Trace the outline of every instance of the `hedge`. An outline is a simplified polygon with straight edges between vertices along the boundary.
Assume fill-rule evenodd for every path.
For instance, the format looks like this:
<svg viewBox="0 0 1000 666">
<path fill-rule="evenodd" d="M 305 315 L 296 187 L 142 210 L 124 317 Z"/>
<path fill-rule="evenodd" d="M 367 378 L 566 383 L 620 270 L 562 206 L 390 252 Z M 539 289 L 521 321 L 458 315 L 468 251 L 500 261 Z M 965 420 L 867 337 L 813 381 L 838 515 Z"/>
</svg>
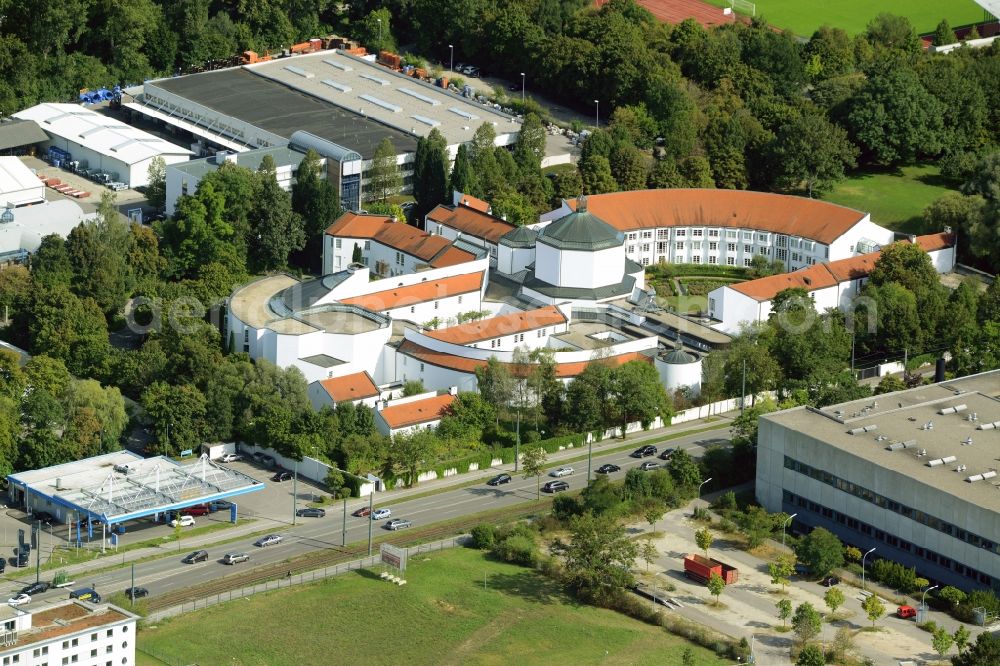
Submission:
<svg viewBox="0 0 1000 666">
<path fill-rule="evenodd" d="M 653 266 L 647 267 L 646 272 L 652 276 L 672 277 L 685 276 L 698 276 L 727 277 L 739 279 L 747 279 L 751 278 L 748 268 L 705 264 L 679 264 L 663 263 Z"/>
<path fill-rule="evenodd" d="M 445 471 L 449 469 L 456 469 L 459 474 L 467 473 L 470 465 L 478 462 L 478 469 L 482 470 L 491 467 L 494 458 L 500 458 L 503 464 L 514 463 L 515 447 L 502 447 L 504 448 L 484 450 L 462 458 L 441 462 L 429 469 L 420 470 L 420 474 L 430 471 L 436 471 L 438 478 L 444 478 Z M 557 452 L 562 447 L 567 448 L 572 444 L 574 448 L 586 444 L 586 434 L 577 434 L 551 438 L 529 444 L 522 442 L 521 448 L 541 446 L 548 454 Z"/>
</svg>

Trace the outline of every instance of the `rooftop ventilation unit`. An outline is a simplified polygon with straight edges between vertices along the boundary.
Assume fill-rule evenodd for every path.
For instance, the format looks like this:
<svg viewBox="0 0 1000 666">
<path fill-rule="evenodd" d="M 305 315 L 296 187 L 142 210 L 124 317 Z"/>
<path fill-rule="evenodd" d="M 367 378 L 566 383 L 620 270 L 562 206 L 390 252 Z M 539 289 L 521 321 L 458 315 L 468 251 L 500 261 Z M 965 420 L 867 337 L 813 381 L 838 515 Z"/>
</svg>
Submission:
<svg viewBox="0 0 1000 666">
<path fill-rule="evenodd" d="M 449 111 L 453 113 L 469 120 L 475 120 L 479 119 L 479 116 L 464 110 L 458 107 L 450 107 Z"/>
<path fill-rule="evenodd" d="M 866 432 L 866 429 L 863 427 L 858 427 L 852 429 L 848 431 L 848 434 L 853 435 L 858 435 L 862 434 Z"/>
<path fill-rule="evenodd" d="M 981 474 L 976 474 L 970 476 L 965 479 L 966 482 L 972 483 L 983 480 L 985 475 Z"/>
<path fill-rule="evenodd" d="M 869 424 L 871 425 L 864 426 L 863 429 L 864 432 L 871 432 L 878 429 L 878 428 L 877 424 Z"/>
<path fill-rule="evenodd" d="M 987 479 L 993 478 L 997 476 L 997 471 L 992 469 L 988 471 L 983 473 L 982 476 L 984 480 Z"/>
<path fill-rule="evenodd" d="M 903 448 L 907 449 L 916 447 L 917 443 L 917 440 L 913 439 L 911 440 L 907 440 L 902 443 Z"/>
<path fill-rule="evenodd" d="M 409 96 L 431 105 L 436 106 L 441 105 L 440 101 L 423 94 L 417 91 L 403 87 L 399 87 L 398 91 Z"/>
<path fill-rule="evenodd" d="M 966 471 L 967 467 L 966 465 L 962 464 L 963 465 L 958 465 L 955 469 L 956 472 L 962 472 Z"/>
<path fill-rule="evenodd" d="M 320 82 L 326 85 L 345 93 L 351 91 L 352 89 L 351 87 L 341 83 L 329 79 L 325 79 Z"/>
<path fill-rule="evenodd" d="M 440 121 L 425 116 L 419 115 L 412 115 L 411 117 L 419 122 L 432 127 L 436 127 L 441 125 Z"/>
<path fill-rule="evenodd" d="M 391 84 L 388 80 L 380 78 L 370 74 L 360 74 L 360 78 L 366 79 L 378 84 L 382 86 L 388 86 Z"/>
<path fill-rule="evenodd" d="M 1000 428 L 1000 421 L 996 421 L 988 423 L 982 423 L 977 426 L 977 429 L 982 430 L 992 430 Z"/>
<path fill-rule="evenodd" d="M 905 447 L 903 443 L 895 442 L 897 443 L 891 443 L 887 448 L 887 450 L 892 451 L 896 451 L 901 450 Z"/>
<path fill-rule="evenodd" d="M 927 455 L 927 450 L 925 449 L 919 449 L 917 453 L 917 457 L 926 457 Z"/>
<path fill-rule="evenodd" d="M 336 61 L 332 59 L 324 59 L 323 62 L 340 70 L 345 72 L 352 71 L 354 69 L 350 66 Z"/>
<path fill-rule="evenodd" d="M 949 464 L 957 461 L 957 457 L 953 455 L 949 456 L 947 456 L 941 459 L 944 464 Z"/>
<path fill-rule="evenodd" d="M 977 422 L 978 420 L 978 415 L 976 412 L 972 412 L 967 415 L 966 420 L 972 422 Z"/>
<path fill-rule="evenodd" d="M 282 68 L 303 78 L 310 79 L 314 78 L 315 75 L 311 72 L 306 71 L 299 67 L 289 65 Z"/>
<path fill-rule="evenodd" d="M 402 107 L 380 99 L 376 97 L 364 94 L 359 96 L 360 99 L 367 101 L 393 113 L 398 113 L 402 111 Z"/>
<path fill-rule="evenodd" d="M 885 440 L 888 439 L 888 436 L 884 434 L 880 434 L 875 437 L 875 441 L 880 442 Z"/>
<path fill-rule="evenodd" d="M 966 439 L 961 442 L 961 444 L 966 446 L 971 445 L 973 444 L 973 440 L 972 437 L 967 437 Z"/>
<path fill-rule="evenodd" d="M 928 421 L 921 426 L 920 429 L 926 431 L 933 430 L 933 421 Z"/>
<path fill-rule="evenodd" d="M 940 409 L 938 413 L 942 415 L 948 415 L 957 413 L 967 410 L 967 404 L 960 404 L 953 406 Z"/>
<path fill-rule="evenodd" d="M 930 460 L 925 464 L 929 467 L 934 467 L 943 465 L 944 463 L 943 459 L 932 459 L 934 460 Z"/>
</svg>

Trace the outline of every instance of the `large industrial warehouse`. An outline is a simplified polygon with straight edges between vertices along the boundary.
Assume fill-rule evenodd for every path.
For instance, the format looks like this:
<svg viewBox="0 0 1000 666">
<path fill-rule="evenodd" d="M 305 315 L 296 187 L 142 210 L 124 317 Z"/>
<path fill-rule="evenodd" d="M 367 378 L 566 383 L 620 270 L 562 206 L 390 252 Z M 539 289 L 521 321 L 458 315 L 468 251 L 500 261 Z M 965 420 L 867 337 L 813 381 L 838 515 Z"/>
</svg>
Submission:
<svg viewBox="0 0 1000 666">
<path fill-rule="evenodd" d="M 1000 590 L 1000 481 L 997 461 L 1000 444 L 1000 370 L 967 377 L 819 409 L 803 407 L 765 415 L 760 419 L 756 484 L 757 498 L 768 511 L 795 514 L 796 528 L 823 526 L 864 551 L 875 548 L 873 555 L 915 567 L 919 574 L 937 583 L 965 589 L 987 587 Z"/>
</svg>

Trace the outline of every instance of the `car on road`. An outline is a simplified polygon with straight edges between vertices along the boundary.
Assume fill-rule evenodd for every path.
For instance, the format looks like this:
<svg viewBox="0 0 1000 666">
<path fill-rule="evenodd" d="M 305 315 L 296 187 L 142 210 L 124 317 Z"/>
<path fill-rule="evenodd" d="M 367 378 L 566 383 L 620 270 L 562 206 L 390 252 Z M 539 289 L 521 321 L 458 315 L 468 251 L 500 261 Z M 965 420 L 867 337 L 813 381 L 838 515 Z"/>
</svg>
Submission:
<svg viewBox="0 0 1000 666">
<path fill-rule="evenodd" d="M 29 584 L 20 590 L 20 593 L 32 596 L 48 591 L 51 587 L 50 583 L 43 581 Z"/>
<path fill-rule="evenodd" d="M 197 550 L 184 557 L 182 560 L 182 563 L 189 564 L 206 561 L 208 560 L 208 554 L 207 550 Z"/>
<path fill-rule="evenodd" d="M 368 506 L 364 506 L 352 512 L 352 516 L 357 517 L 365 517 L 371 515 L 371 508 Z"/>
<path fill-rule="evenodd" d="M 27 594 L 21 593 L 12 597 L 8 600 L 8 604 L 12 606 L 17 606 L 29 603 L 31 602 L 31 596 Z"/>
<path fill-rule="evenodd" d="M 840 582 L 839 577 L 831 575 L 832 576 L 828 576 L 821 581 L 821 584 L 826 587 L 831 587 L 839 584 Z"/>
<path fill-rule="evenodd" d="M 662 460 L 670 460 L 676 450 L 675 448 L 666 448 L 659 454 L 658 458 Z"/>
<path fill-rule="evenodd" d="M 388 521 L 385 525 L 385 529 L 391 530 L 395 531 L 396 530 L 404 529 L 412 526 L 412 522 L 410 520 L 397 518 Z"/>
<path fill-rule="evenodd" d="M 388 518 L 391 516 L 391 510 L 386 508 L 383 508 L 374 510 L 371 514 L 371 519 L 376 521 Z"/>
<path fill-rule="evenodd" d="M 541 490 L 548 493 L 553 493 L 565 491 L 569 489 L 569 484 L 565 481 L 557 480 L 547 482 L 541 486 Z"/>
<path fill-rule="evenodd" d="M 237 563 L 246 562 L 250 560 L 250 556 L 246 553 L 240 552 L 231 552 L 224 555 L 222 559 L 222 563 L 230 565 L 234 565 Z"/>
<path fill-rule="evenodd" d="M 150 594 L 147 588 L 136 586 L 138 587 L 130 587 L 125 589 L 124 593 L 126 597 L 134 601 L 136 599 L 146 597 Z"/>
<path fill-rule="evenodd" d="M 292 473 L 285 470 L 280 470 L 271 477 L 271 482 L 281 482 L 290 480 L 292 477 Z"/>
<path fill-rule="evenodd" d="M 645 461 L 638 466 L 641 471 L 649 471 L 657 469 L 660 467 L 659 463 L 652 461 Z"/>
<path fill-rule="evenodd" d="M 242 455 L 235 453 L 226 453 L 219 459 L 221 462 L 226 463 L 236 462 L 237 461 L 242 460 Z"/>
<path fill-rule="evenodd" d="M 596 469 L 596 473 L 603 474 L 609 474 L 617 472 L 621 470 L 620 466 L 609 463 L 602 465 Z"/>
<path fill-rule="evenodd" d="M 657 447 L 653 445 L 647 445 L 640 447 L 631 453 L 630 456 L 634 458 L 639 458 L 653 456 L 657 454 Z"/>
<path fill-rule="evenodd" d="M 181 516 L 170 521 L 169 526 L 175 528 L 179 526 L 183 527 L 194 526 L 195 522 L 194 517 L 189 515 L 181 515 Z"/>
<path fill-rule="evenodd" d="M 567 466 L 558 468 L 549 472 L 549 476 L 558 478 L 571 475 L 574 473 L 574 468 Z"/>
<path fill-rule="evenodd" d="M 509 483 L 513 480 L 510 474 L 502 473 L 495 476 L 488 481 L 486 485 L 493 486 L 497 486 Z"/>
<path fill-rule="evenodd" d="M 257 540 L 254 545 L 258 547 L 266 547 L 271 545 L 275 545 L 281 542 L 283 539 L 280 535 L 272 534 L 261 537 Z"/>
<path fill-rule="evenodd" d="M 101 596 L 92 588 L 83 588 L 72 591 L 70 594 L 70 599 L 78 599 L 84 601 L 88 601 L 92 603 L 101 603 Z"/>
<path fill-rule="evenodd" d="M 325 510 L 320 508 L 313 508 L 308 508 L 297 509 L 296 515 L 300 517 L 309 517 L 320 518 L 325 517 Z"/>
</svg>

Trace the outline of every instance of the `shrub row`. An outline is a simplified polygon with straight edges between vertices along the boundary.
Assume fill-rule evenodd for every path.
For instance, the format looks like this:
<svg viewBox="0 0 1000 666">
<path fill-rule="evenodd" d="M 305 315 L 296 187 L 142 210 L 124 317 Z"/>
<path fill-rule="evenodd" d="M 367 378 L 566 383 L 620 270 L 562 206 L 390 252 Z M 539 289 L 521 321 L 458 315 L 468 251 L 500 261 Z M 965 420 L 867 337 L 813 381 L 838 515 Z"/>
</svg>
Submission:
<svg viewBox="0 0 1000 666">
<path fill-rule="evenodd" d="M 496 458 L 501 459 L 503 464 L 513 463 L 516 449 L 515 447 L 502 447 L 502 448 L 479 451 L 472 455 L 439 463 L 428 470 L 422 470 L 421 473 L 432 470 L 436 472 L 439 478 L 443 478 L 446 470 L 454 468 L 459 474 L 466 473 L 472 464 L 478 464 L 478 469 L 488 469 L 492 464 L 492 460 Z M 567 448 L 571 445 L 576 448 L 586 443 L 586 434 L 577 434 L 551 438 L 531 443 L 523 442 L 521 448 L 528 446 L 541 447 L 549 454 L 559 451 L 560 447 Z"/>
<path fill-rule="evenodd" d="M 678 264 L 662 263 L 647 268 L 646 272 L 651 275 L 667 277 L 690 276 L 718 276 L 745 279 L 751 277 L 747 268 L 718 265 L 698 264 Z"/>
</svg>

